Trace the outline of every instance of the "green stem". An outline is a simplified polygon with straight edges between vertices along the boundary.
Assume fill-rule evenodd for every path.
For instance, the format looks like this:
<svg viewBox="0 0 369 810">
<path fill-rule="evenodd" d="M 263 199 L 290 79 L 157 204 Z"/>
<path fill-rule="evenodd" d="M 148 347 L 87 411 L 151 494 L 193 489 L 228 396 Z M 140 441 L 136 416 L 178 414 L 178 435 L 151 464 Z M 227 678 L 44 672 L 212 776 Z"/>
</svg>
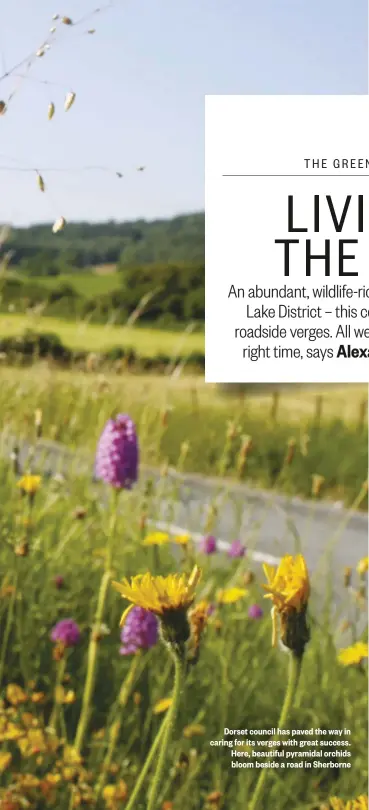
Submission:
<svg viewBox="0 0 369 810">
<path fill-rule="evenodd" d="M 96 630 L 91 632 L 91 639 L 89 645 L 88 653 L 87 672 L 82 702 L 82 708 L 78 724 L 74 745 L 77 752 L 80 753 L 82 747 L 90 716 L 90 709 L 95 683 L 99 641 L 96 632 L 101 624 L 103 615 L 107 592 L 111 576 L 110 571 L 106 571 L 102 579 L 99 592 L 98 603 L 95 618 L 95 622 Z"/>
<path fill-rule="evenodd" d="M 7 649 L 14 616 L 15 601 L 17 596 L 18 578 L 18 573 L 16 572 L 14 584 L 14 590 L 12 594 L 7 614 L 6 624 L 2 641 L 2 644 L 0 660 L 0 686 L 2 685 Z"/>
<path fill-rule="evenodd" d="M 52 713 L 48 724 L 57 734 L 57 725 L 59 717 L 60 708 L 60 704 L 58 701 L 58 691 L 62 684 L 65 672 L 66 665 L 66 661 L 65 656 L 66 652 L 65 650 L 64 656 L 58 663 L 56 681 L 54 697 L 54 704 Z"/>
<path fill-rule="evenodd" d="M 153 743 L 140 774 L 125 810 L 132 810 L 135 806 L 135 802 L 141 790 L 146 777 L 153 760 L 163 736 L 168 720 L 168 714 L 162 723 Z"/>
<path fill-rule="evenodd" d="M 278 728 L 284 728 L 287 722 L 288 716 L 293 703 L 296 690 L 301 670 L 302 660 L 302 656 L 298 657 L 294 653 L 290 652 L 288 679 L 284 700 L 278 723 Z M 248 810 L 260 810 L 259 802 L 262 795 L 268 771 L 263 768 L 259 776 L 253 796 L 249 805 Z"/>
<path fill-rule="evenodd" d="M 90 717 L 92 699 L 95 685 L 99 642 L 99 630 L 102 622 L 109 583 L 111 578 L 112 554 L 113 541 L 116 524 L 117 516 L 118 497 L 119 491 L 116 491 L 112 500 L 112 509 L 108 532 L 105 562 L 105 572 L 102 578 L 100 586 L 93 630 L 92 631 L 88 650 L 87 671 L 85 684 L 82 701 L 82 707 L 75 738 L 74 747 L 79 755 L 82 748 Z"/>
<path fill-rule="evenodd" d="M 167 717 L 156 770 L 149 795 L 147 810 L 155 810 L 159 789 L 166 763 L 167 756 L 173 730 L 177 715 L 179 700 L 183 684 L 185 663 L 183 657 L 175 652 L 174 656 L 175 664 L 175 672 L 174 687 L 172 701 Z"/>
<path fill-rule="evenodd" d="M 98 799 L 102 793 L 111 764 L 118 739 L 122 723 L 122 714 L 131 693 L 132 688 L 136 678 L 138 666 L 140 662 L 140 655 L 134 655 L 130 668 L 126 677 L 122 684 L 118 699 L 118 717 L 112 724 L 110 728 L 110 737 L 108 749 L 102 766 L 102 770 L 100 778 L 98 782 L 96 793 Z"/>
</svg>

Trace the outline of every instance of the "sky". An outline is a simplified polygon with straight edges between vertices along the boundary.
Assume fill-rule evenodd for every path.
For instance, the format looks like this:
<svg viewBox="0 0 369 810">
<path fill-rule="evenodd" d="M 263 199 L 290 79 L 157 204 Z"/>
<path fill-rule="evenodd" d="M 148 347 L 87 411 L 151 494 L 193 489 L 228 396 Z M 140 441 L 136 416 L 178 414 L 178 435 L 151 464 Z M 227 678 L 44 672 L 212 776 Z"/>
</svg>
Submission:
<svg viewBox="0 0 369 810">
<path fill-rule="evenodd" d="M 92 0 L 61 0 L 61 6 L 53 8 L 50 0 L 19 0 L 0 9 L 0 76 L 37 51 L 48 36 L 51 46 L 43 57 L 35 59 L 25 79 L 26 64 L 0 81 L 0 100 L 7 101 L 10 93 L 16 91 L 0 121 L 0 221 L 16 225 L 51 221 L 63 215 L 67 220 L 101 221 L 163 218 L 204 209 L 204 94 L 368 94 L 368 12 L 366 0 L 351 0 L 133 0 L 113 0 L 108 9 L 101 0 L 101 11 L 70 27 L 51 22 L 53 12 L 66 15 L 76 22 L 96 8 Z M 67 92 L 76 92 L 75 102 L 67 113 L 62 109 Z M 43 194 L 38 187 L 35 169 L 42 173 L 46 188 Z M 50 122 L 47 116 L 49 102 L 55 103 L 55 115 Z M 55 35 L 47 33 L 52 25 L 58 25 Z M 87 166 L 101 166 L 101 170 L 87 170 Z M 119 171 L 124 175 L 120 180 L 114 172 Z"/>
</svg>

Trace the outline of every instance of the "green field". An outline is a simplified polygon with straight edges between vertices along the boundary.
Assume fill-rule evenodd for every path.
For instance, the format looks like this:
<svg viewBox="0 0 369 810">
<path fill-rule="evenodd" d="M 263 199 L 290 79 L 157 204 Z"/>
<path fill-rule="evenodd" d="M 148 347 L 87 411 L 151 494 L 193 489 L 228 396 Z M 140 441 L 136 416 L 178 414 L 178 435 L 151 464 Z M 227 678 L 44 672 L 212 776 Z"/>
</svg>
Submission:
<svg viewBox="0 0 369 810">
<path fill-rule="evenodd" d="M 193 352 L 204 352 L 204 336 L 200 333 L 189 334 L 148 328 L 119 326 L 109 324 L 101 325 L 90 324 L 86 321 L 70 322 L 60 319 L 49 317 L 42 317 L 36 314 L 28 315 L 14 315 L 0 315 L 0 336 L 18 336 L 27 329 L 33 329 L 39 332 L 53 332 L 58 334 L 65 345 L 74 350 L 82 350 L 94 352 L 102 352 L 112 347 L 120 345 L 133 348 L 141 355 L 145 357 L 153 356 L 161 352 L 173 357 L 187 355 Z"/>
<path fill-rule="evenodd" d="M 82 273 L 75 272 L 68 274 L 61 274 L 58 276 L 44 276 L 39 279 L 36 276 L 36 281 L 48 289 L 56 289 L 62 285 L 67 284 L 74 288 L 79 294 L 88 298 L 93 298 L 100 295 L 106 295 L 121 287 L 120 278 L 118 274 L 112 272 L 108 273 L 99 273 L 90 271 Z"/>
</svg>

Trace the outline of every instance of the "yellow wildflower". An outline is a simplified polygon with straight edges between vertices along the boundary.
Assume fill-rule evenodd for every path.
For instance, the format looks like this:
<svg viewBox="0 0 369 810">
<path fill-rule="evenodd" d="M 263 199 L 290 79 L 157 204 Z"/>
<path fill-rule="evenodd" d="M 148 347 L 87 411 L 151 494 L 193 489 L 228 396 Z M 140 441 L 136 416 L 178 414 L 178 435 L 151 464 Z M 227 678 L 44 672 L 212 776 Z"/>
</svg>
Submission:
<svg viewBox="0 0 369 810">
<path fill-rule="evenodd" d="M 1 728 L 0 733 L 0 742 L 7 741 L 18 740 L 25 736 L 25 732 L 18 726 L 14 723 L 11 722 L 5 725 L 7 726 Z"/>
<path fill-rule="evenodd" d="M 338 655 L 338 659 L 340 663 L 346 666 L 360 664 L 363 659 L 368 658 L 368 644 L 363 642 L 356 642 L 355 644 L 347 648 L 341 649 Z"/>
<path fill-rule="evenodd" d="M 44 702 L 46 697 L 44 692 L 34 692 L 31 696 L 31 702 L 35 704 L 39 704 Z"/>
<path fill-rule="evenodd" d="M 24 474 L 17 483 L 17 487 L 21 489 L 22 492 L 32 496 L 36 494 L 41 485 L 41 476 L 29 474 Z"/>
<path fill-rule="evenodd" d="M 28 698 L 27 695 L 21 687 L 16 684 L 8 684 L 6 691 L 6 697 L 9 703 L 15 706 L 19 705 L 18 704 L 26 702 Z"/>
<path fill-rule="evenodd" d="M 310 592 L 310 584 L 305 558 L 301 554 L 294 557 L 286 554 L 280 562 L 278 568 L 265 563 L 263 567 L 268 583 L 262 587 L 269 592 L 264 597 L 272 600 L 273 604 L 272 612 L 273 630 L 272 644 L 276 647 L 277 639 L 277 621 L 279 617 L 281 639 L 284 645 L 293 650 L 297 655 L 301 655 L 309 637 L 306 621 L 306 610 Z"/>
<path fill-rule="evenodd" d="M 158 532 L 154 532 L 148 535 L 147 535 L 142 544 L 146 546 L 157 545 L 162 545 L 166 544 L 170 541 L 170 537 L 168 533 Z"/>
<path fill-rule="evenodd" d="M 195 589 L 201 576 L 201 571 L 196 565 L 190 576 L 183 574 L 172 574 L 165 577 L 161 576 L 152 576 L 148 571 L 146 574 L 133 577 L 130 582 L 124 578 L 121 583 L 113 581 L 113 585 L 123 598 L 128 600 L 133 604 L 123 613 L 121 624 L 123 624 L 127 614 L 133 605 L 137 605 L 161 617 L 167 612 L 183 611 L 188 609 L 194 601 Z"/>
<path fill-rule="evenodd" d="M 217 601 L 221 604 L 233 604 L 244 598 L 247 594 L 247 590 L 243 588 L 234 587 L 222 590 L 219 590 L 217 594 Z"/>
<path fill-rule="evenodd" d="M 77 751 L 73 746 L 66 745 L 64 749 L 63 757 L 64 761 L 67 765 L 79 765 L 82 763 L 82 759 L 80 755 Z"/>
<path fill-rule="evenodd" d="M 368 795 L 361 795 L 355 799 L 353 803 L 353 807 L 352 810 L 368 810 Z"/>
<path fill-rule="evenodd" d="M 64 704 L 68 705 L 75 702 L 76 698 L 75 691 L 71 690 L 66 691 L 63 686 L 57 686 L 55 689 L 55 700 L 57 704 Z"/>
<path fill-rule="evenodd" d="M 307 604 L 310 593 L 310 589 L 309 578 L 305 560 L 303 556 L 298 554 L 296 558 L 286 554 L 282 559 L 277 569 L 269 564 L 264 564 L 263 568 L 269 583 L 263 586 L 269 593 L 264 597 L 272 600 L 278 611 L 282 611 L 292 609 L 301 610 Z"/>
<path fill-rule="evenodd" d="M 359 562 L 357 566 L 357 572 L 361 575 L 366 574 L 364 573 L 368 572 L 369 558 L 367 557 L 363 557 Z"/>
<path fill-rule="evenodd" d="M 12 760 L 12 756 L 10 753 L 6 752 L 0 752 L 0 773 L 4 772 L 9 766 Z"/>
<path fill-rule="evenodd" d="M 189 544 L 191 538 L 189 534 L 185 534 L 181 535 L 178 535 L 174 536 L 173 541 L 175 544 L 185 546 Z"/>
<path fill-rule="evenodd" d="M 20 785 L 24 791 L 31 790 L 37 788 L 40 784 L 40 779 L 32 774 L 26 774 L 21 774 L 19 779 Z"/>
<path fill-rule="evenodd" d="M 45 778 L 48 783 L 52 785 L 55 785 L 60 783 L 61 779 L 61 775 L 57 773 L 48 773 Z"/>
<path fill-rule="evenodd" d="M 43 731 L 40 729 L 29 729 L 26 736 L 23 738 L 18 740 L 18 746 L 23 756 L 27 757 L 39 753 L 45 753 L 47 750 L 47 743 Z"/>
<path fill-rule="evenodd" d="M 103 792 L 103 797 L 105 801 L 106 805 L 109 810 L 116 810 L 121 802 L 125 801 L 127 797 L 128 791 L 126 783 L 122 779 L 116 784 L 108 784 L 104 787 Z"/>
<path fill-rule="evenodd" d="M 157 715 L 158 714 L 164 713 L 170 707 L 172 703 L 172 699 L 171 697 L 169 698 L 164 698 L 160 700 L 154 705 L 153 710 L 153 714 Z"/>
</svg>

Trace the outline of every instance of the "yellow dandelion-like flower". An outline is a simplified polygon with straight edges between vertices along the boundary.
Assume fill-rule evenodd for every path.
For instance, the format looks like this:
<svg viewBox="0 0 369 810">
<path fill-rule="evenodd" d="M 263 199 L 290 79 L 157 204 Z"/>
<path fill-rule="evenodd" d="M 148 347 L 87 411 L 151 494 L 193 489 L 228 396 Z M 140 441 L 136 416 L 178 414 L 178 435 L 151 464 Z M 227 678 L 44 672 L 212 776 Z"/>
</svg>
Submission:
<svg viewBox="0 0 369 810">
<path fill-rule="evenodd" d="M 63 759 L 66 764 L 71 766 L 80 765 L 82 762 L 82 758 L 78 752 L 73 746 L 67 745 L 64 749 L 63 755 Z"/>
<path fill-rule="evenodd" d="M 172 538 L 174 543 L 178 545 L 187 546 L 189 543 L 191 539 L 190 535 L 186 534 L 182 534 L 184 535 L 176 535 Z"/>
<path fill-rule="evenodd" d="M 46 774 L 45 778 L 48 783 L 49 784 L 54 786 L 60 783 L 61 781 L 61 774 L 57 773 L 50 773 Z"/>
<path fill-rule="evenodd" d="M 263 585 L 264 589 L 268 591 L 265 597 L 271 599 L 279 612 L 291 609 L 302 610 L 307 604 L 310 594 L 310 588 L 309 577 L 305 560 L 302 555 L 297 555 L 295 558 L 289 555 L 285 555 L 282 559 L 277 569 L 269 564 L 264 564 L 263 569 L 268 581 L 267 585 Z"/>
<path fill-rule="evenodd" d="M 358 563 L 357 568 L 357 572 L 358 572 L 360 576 L 368 572 L 369 562 L 369 558 L 367 557 L 363 557 Z"/>
<path fill-rule="evenodd" d="M 144 542 L 143 540 L 143 545 L 147 546 L 158 545 L 164 545 L 170 542 L 170 537 L 168 533 L 158 532 L 153 532 L 145 537 Z"/>
<path fill-rule="evenodd" d="M 37 475 L 27 474 L 22 476 L 17 483 L 17 487 L 24 493 L 31 495 L 35 495 L 39 489 L 41 485 L 41 476 Z"/>
<path fill-rule="evenodd" d="M 352 806 L 352 810 L 368 810 L 368 795 L 360 795 L 360 796 L 353 800 Z"/>
<path fill-rule="evenodd" d="M 31 699 L 32 703 L 37 704 L 41 704 L 45 702 L 46 697 L 45 693 L 41 692 L 35 692 L 31 695 Z"/>
<path fill-rule="evenodd" d="M 280 622 L 280 632 L 282 643 L 297 654 L 301 654 L 309 638 L 309 634 L 306 624 L 306 610 L 310 593 L 310 584 L 308 572 L 304 557 L 300 554 L 295 557 L 284 555 L 277 568 L 268 564 L 262 565 L 268 582 L 262 587 L 269 592 L 264 597 L 272 600 L 273 604 L 272 612 L 273 628 L 272 645 L 276 646 L 278 634 L 277 627 L 278 617 Z"/>
<path fill-rule="evenodd" d="M 347 648 L 341 649 L 338 654 L 338 659 L 340 663 L 346 666 L 355 665 L 360 664 L 364 659 L 368 658 L 368 644 L 363 642 L 356 642 L 355 644 Z"/>
<path fill-rule="evenodd" d="M 368 795 L 361 795 L 355 799 L 353 803 L 353 807 L 352 810 L 368 810 Z"/>
<path fill-rule="evenodd" d="M 227 589 L 219 590 L 217 594 L 217 601 L 221 604 L 232 604 L 236 603 L 242 599 L 247 595 L 248 591 L 243 588 L 233 587 Z"/>
<path fill-rule="evenodd" d="M 47 745 L 43 731 L 40 729 L 34 729 L 32 728 L 27 731 L 27 735 L 25 737 L 18 740 L 18 746 L 23 756 L 29 757 L 35 754 L 46 753 L 47 749 Z"/>
<path fill-rule="evenodd" d="M 11 705 L 16 706 L 27 701 L 28 697 L 24 690 L 16 684 L 8 684 L 6 691 L 6 699 Z"/>
<path fill-rule="evenodd" d="M 67 111 L 70 109 L 74 102 L 77 95 L 73 92 L 68 92 L 66 96 L 64 104 L 64 110 Z"/>
<path fill-rule="evenodd" d="M 59 232 L 65 228 L 66 222 L 65 218 L 62 215 L 60 218 L 56 220 L 52 228 L 52 232 L 54 233 L 58 233 Z"/>
<path fill-rule="evenodd" d="M 157 715 L 163 713 L 169 709 L 172 704 L 173 701 L 171 697 L 161 699 L 154 705 L 153 710 L 153 714 Z"/>
<path fill-rule="evenodd" d="M 21 774 L 20 777 L 20 783 L 21 787 L 25 790 L 31 790 L 38 787 L 40 784 L 40 779 L 32 774 Z"/>
<path fill-rule="evenodd" d="M 12 754 L 7 752 L 0 752 L 0 773 L 3 773 L 9 766 L 12 760 Z"/>
<path fill-rule="evenodd" d="M 125 801 L 128 795 L 128 789 L 126 783 L 121 778 L 118 783 L 114 784 L 108 784 L 104 787 L 103 792 L 103 796 L 106 806 L 110 810 L 117 810 L 121 803 Z"/>
<path fill-rule="evenodd" d="M 48 106 L 48 118 L 50 121 L 53 117 L 55 113 L 55 106 L 53 102 L 51 102 Z"/>
<path fill-rule="evenodd" d="M 133 604 L 123 613 L 121 624 L 123 623 L 129 610 L 135 605 L 146 609 L 161 617 L 167 612 L 183 611 L 188 609 L 194 601 L 196 587 L 201 577 L 201 571 L 196 565 L 190 576 L 183 574 L 172 574 L 165 577 L 161 576 L 152 576 L 148 571 L 146 574 L 133 577 L 130 582 L 124 578 L 121 583 L 113 581 L 113 585 L 123 598 L 128 600 Z"/>
</svg>

